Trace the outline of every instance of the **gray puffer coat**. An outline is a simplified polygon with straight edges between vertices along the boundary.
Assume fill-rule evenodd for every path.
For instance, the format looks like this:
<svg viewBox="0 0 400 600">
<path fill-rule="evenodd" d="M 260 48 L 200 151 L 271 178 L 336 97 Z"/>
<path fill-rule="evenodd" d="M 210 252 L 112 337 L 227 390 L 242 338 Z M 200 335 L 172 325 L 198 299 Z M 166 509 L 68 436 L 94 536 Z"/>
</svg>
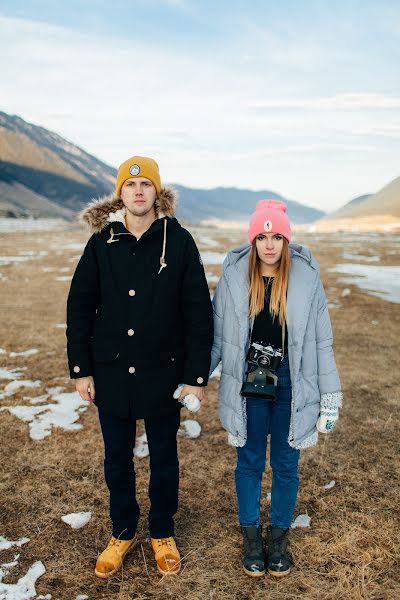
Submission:
<svg viewBox="0 0 400 600">
<path fill-rule="evenodd" d="M 341 388 L 332 348 L 332 331 L 325 294 L 320 278 L 319 265 L 308 248 L 295 244 L 290 244 L 291 263 L 288 286 L 287 305 L 288 348 L 292 388 L 292 404 L 291 421 L 288 442 L 293 448 L 305 448 L 316 444 L 318 437 L 316 425 L 320 411 L 321 398 L 333 408 L 341 406 Z M 214 320 L 214 338 L 210 373 L 222 362 L 222 371 L 219 389 L 219 414 L 223 426 L 229 433 L 230 442 L 236 446 L 244 446 L 247 438 L 246 415 L 246 401 L 239 393 L 245 377 L 246 359 L 252 324 L 249 318 L 249 303 L 248 268 L 251 245 L 245 244 L 229 253 L 224 262 L 222 275 L 213 298 Z"/>
</svg>

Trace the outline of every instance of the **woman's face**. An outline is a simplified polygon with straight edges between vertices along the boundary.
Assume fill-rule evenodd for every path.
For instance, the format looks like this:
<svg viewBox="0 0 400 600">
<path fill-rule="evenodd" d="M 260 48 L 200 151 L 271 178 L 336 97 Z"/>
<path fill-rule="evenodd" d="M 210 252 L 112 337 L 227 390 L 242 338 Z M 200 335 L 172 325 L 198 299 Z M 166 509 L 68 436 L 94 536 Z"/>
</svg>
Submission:
<svg viewBox="0 0 400 600">
<path fill-rule="evenodd" d="M 263 234 L 259 234 L 256 238 L 256 246 L 258 257 L 263 265 L 273 270 L 277 269 L 281 259 L 283 248 L 283 236 L 279 234 L 267 233 Z"/>
</svg>

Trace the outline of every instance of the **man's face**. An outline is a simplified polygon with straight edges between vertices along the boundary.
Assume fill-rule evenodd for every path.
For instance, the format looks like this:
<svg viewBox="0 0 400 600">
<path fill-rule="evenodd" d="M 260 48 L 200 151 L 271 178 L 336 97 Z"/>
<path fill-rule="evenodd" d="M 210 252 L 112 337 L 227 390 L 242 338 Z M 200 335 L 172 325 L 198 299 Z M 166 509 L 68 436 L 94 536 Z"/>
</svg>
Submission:
<svg viewBox="0 0 400 600">
<path fill-rule="evenodd" d="M 153 184 L 149 179 L 142 177 L 135 177 L 127 180 L 123 183 L 120 194 L 122 200 L 127 210 L 134 216 L 144 216 L 153 211 L 156 198 L 156 190 Z"/>
</svg>

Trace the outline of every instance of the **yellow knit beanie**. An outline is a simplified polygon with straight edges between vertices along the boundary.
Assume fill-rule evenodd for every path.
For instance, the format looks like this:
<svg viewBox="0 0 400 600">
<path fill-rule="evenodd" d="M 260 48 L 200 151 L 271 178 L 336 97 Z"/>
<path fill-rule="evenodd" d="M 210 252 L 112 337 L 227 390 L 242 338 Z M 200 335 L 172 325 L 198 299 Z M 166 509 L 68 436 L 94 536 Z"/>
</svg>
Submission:
<svg viewBox="0 0 400 600">
<path fill-rule="evenodd" d="M 151 158 L 138 156 L 133 156 L 121 164 L 119 167 L 116 180 L 116 195 L 119 196 L 123 183 L 128 179 L 138 177 L 143 177 L 149 179 L 153 184 L 159 197 L 161 185 L 158 163 Z"/>
</svg>

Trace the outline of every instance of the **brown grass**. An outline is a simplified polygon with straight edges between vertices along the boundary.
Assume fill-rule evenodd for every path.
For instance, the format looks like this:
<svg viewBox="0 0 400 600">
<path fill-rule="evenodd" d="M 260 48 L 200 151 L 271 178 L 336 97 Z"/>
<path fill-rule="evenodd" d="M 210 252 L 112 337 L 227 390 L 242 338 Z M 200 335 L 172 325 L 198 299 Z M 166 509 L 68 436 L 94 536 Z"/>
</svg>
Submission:
<svg viewBox="0 0 400 600">
<path fill-rule="evenodd" d="M 337 276 L 325 270 L 340 258 L 339 237 L 329 236 L 322 242 L 304 234 L 302 238 L 317 253 L 329 299 L 338 298 L 343 307 L 331 311 L 335 335 L 335 351 L 343 383 L 345 404 L 337 431 L 321 439 L 318 446 L 302 453 L 300 470 L 301 484 L 296 513 L 307 511 L 311 518 L 311 529 L 291 531 L 291 550 L 296 567 L 282 582 L 267 577 L 254 581 L 241 573 L 241 541 L 238 527 L 233 477 L 235 450 L 228 446 L 217 416 L 217 382 L 213 379 L 198 419 L 204 428 L 199 440 L 180 440 L 181 482 L 179 511 L 176 518 L 177 540 L 183 556 L 183 568 L 179 578 L 159 578 L 150 549 L 146 519 L 147 509 L 148 459 L 136 460 L 141 511 L 140 542 L 126 559 L 124 570 L 108 582 L 96 579 L 93 572 L 96 555 L 102 550 L 110 535 L 107 492 L 102 473 L 102 440 L 94 407 L 80 417 L 84 430 L 73 432 L 56 431 L 42 442 L 29 439 L 28 426 L 6 411 L 1 412 L 1 534 L 12 540 L 26 535 L 31 541 L 20 550 L 20 563 L 4 581 L 15 582 L 35 560 L 43 560 L 47 572 L 37 581 L 37 594 L 52 594 L 53 600 L 72 600 L 79 594 L 87 594 L 90 599 L 141 600 L 166 598 L 192 600 L 252 599 L 359 600 L 396 599 L 400 597 L 399 542 L 399 465 L 398 418 L 399 396 L 397 363 L 399 323 L 398 305 L 368 296 L 349 284 L 351 295 L 341 298 L 342 284 L 337 283 Z M 65 331 L 53 326 L 65 321 L 65 301 L 70 283 L 54 280 L 65 272 L 44 272 L 41 267 L 74 267 L 75 262 L 67 262 L 80 251 L 59 248 L 68 243 L 85 240 L 82 230 L 71 228 L 62 232 L 1 235 L 1 254 L 14 255 L 23 250 L 49 250 L 48 256 L 22 264 L 0 267 L 5 281 L 0 280 L 2 329 L 0 347 L 12 352 L 37 347 L 41 353 L 28 358 L 12 358 L 0 354 L 0 366 L 27 366 L 26 378 L 42 380 L 42 388 L 20 391 L 14 397 L 0 401 L 3 405 L 28 403 L 22 397 L 42 394 L 46 387 L 57 385 L 69 386 L 65 350 Z M 92 519 L 84 529 L 72 530 L 59 519 L 64 513 L 91 509 Z M 224 232 L 220 234 L 221 250 L 244 239 L 244 235 Z M 1 564 L 13 559 L 14 549 L 0 553 Z M 392 248 L 392 240 L 383 236 L 378 249 Z M 263 522 L 267 524 L 268 502 L 262 501 Z M 264 498 L 270 486 L 270 471 L 265 473 Z M 337 486 L 326 492 L 323 485 L 335 478 Z M 396 257 L 389 255 L 382 264 L 395 264 Z M 367 255 L 372 249 L 366 244 L 357 249 Z M 218 274 L 219 266 L 205 269 Z"/>
</svg>

